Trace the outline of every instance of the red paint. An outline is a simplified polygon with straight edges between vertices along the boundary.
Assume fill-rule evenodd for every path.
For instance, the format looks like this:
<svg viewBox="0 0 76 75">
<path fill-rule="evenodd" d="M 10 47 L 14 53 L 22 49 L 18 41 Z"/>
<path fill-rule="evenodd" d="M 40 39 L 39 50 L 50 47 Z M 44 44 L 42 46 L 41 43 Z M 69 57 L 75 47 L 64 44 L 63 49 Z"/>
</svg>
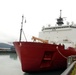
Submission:
<svg viewBox="0 0 76 75">
<path fill-rule="evenodd" d="M 14 45 L 16 49 L 16 51 L 20 59 L 22 68 L 23 71 L 26 72 L 38 71 L 47 70 L 59 69 L 66 68 L 67 64 L 67 59 L 65 58 L 71 55 L 76 55 L 76 49 L 71 47 L 68 47 L 66 50 L 64 45 L 49 44 L 42 43 L 32 42 L 14 42 Z"/>
</svg>

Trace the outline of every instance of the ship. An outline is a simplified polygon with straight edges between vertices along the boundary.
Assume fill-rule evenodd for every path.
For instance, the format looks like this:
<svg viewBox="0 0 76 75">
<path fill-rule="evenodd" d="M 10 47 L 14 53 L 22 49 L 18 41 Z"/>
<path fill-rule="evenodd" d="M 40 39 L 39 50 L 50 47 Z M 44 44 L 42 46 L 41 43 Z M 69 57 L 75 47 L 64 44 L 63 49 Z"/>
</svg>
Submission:
<svg viewBox="0 0 76 75">
<path fill-rule="evenodd" d="M 39 37 L 37 37 L 33 36 L 32 39 L 34 41 L 21 41 L 21 37 L 23 24 L 23 19 L 22 19 L 20 35 L 20 40 L 18 41 L 14 41 L 13 43 L 16 50 L 16 52 L 19 57 L 21 63 L 21 67 L 23 72 L 32 72 L 43 71 L 52 70 L 63 69 L 67 68 L 67 60 L 68 56 L 75 55 L 76 55 L 76 32 L 75 34 L 76 30 L 76 24 L 73 23 L 73 21 L 70 25 L 69 22 L 65 25 L 63 21 L 64 21 L 64 17 L 63 19 L 61 15 L 61 11 L 60 9 L 60 14 L 59 18 L 58 18 L 55 26 L 51 26 L 49 25 L 46 27 L 42 27 L 42 29 L 39 33 Z"/>
</svg>

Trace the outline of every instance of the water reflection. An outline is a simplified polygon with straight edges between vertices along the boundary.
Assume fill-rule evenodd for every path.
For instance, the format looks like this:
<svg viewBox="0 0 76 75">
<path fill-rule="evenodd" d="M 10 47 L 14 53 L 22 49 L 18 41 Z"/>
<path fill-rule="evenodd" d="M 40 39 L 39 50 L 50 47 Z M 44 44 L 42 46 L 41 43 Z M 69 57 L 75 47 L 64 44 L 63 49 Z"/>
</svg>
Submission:
<svg viewBox="0 0 76 75">
<path fill-rule="evenodd" d="M 17 54 L 15 53 L 6 53 L 8 52 L 4 53 L 5 52 L 1 53 L 0 52 L 0 56 L 8 56 L 12 59 L 16 60 L 17 58 Z"/>
<path fill-rule="evenodd" d="M 9 52 L 4 53 L 0 52 L 0 75 L 23 75 L 24 73 L 23 71 L 22 73 L 21 66 L 21 65 L 18 57 L 16 53 L 7 53 Z"/>
<path fill-rule="evenodd" d="M 17 54 L 15 53 L 10 53 L 9 55 L 11 59 L 12 59 L 16 60 L 17 58 Z"/>
<path fill-rule="evenodd" d="M 19 59 L 16 53 L 0 53 L 0 75 L 60 75 L 64 70 L 48 71 L 46 72 L 39 72 L 31 73 L 23 72 L 21 68 L 21 64 Z"/>
</svg>

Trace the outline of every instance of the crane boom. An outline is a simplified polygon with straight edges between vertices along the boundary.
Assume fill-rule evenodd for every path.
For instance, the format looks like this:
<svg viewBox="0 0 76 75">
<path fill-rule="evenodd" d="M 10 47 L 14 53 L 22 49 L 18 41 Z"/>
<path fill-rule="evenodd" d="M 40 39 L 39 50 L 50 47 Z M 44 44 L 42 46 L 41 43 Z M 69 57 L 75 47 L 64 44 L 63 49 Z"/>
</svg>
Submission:
<svg viewBox="0 0 76 75">
<path fill-rule="evenodd" d="M 48 40 L 44 40 L 33 36 L 32 39 L 33 41 L 37 41 L 36 40 L 43 42 L 41 43 L 48 43 Z"/>
</svg>

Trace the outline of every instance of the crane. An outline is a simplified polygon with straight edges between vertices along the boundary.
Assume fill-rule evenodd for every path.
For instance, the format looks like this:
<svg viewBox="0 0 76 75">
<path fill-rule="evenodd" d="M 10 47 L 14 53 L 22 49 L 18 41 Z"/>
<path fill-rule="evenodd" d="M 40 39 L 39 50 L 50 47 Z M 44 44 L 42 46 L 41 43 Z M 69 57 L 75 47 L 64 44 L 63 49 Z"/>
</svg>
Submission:
<svg viewBox="0 0 76 75">
<path fill-rule="evenodd" d="M 44 40 L 40 38 L 38 38 L 34 36 L 32 36 L 32 40 L 35 41 L 37 40 L 42 42 L 43 43 L 47 43 L 48 45 L 48 40 Z"/>
</svg>

